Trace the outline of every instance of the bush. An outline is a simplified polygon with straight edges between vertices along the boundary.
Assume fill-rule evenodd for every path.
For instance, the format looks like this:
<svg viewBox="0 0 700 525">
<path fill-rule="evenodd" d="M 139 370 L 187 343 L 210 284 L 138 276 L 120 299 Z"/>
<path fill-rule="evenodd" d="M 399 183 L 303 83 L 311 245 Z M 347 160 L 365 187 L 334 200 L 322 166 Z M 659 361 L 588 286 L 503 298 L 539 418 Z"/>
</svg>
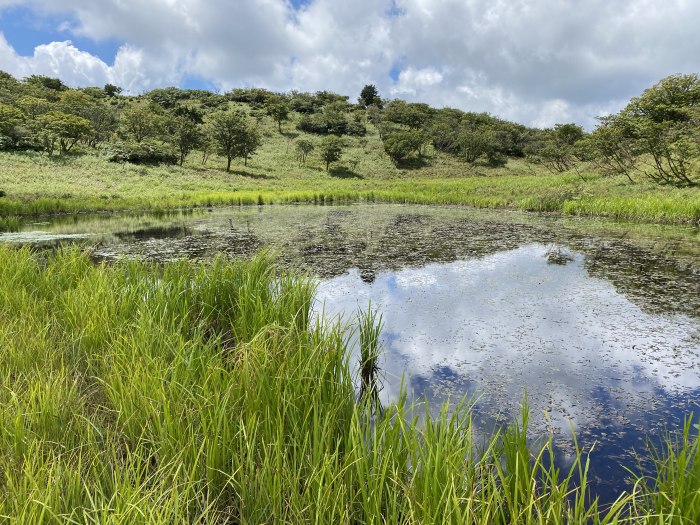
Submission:
<svg viewBox="0 0 700 525">
<path fill-rule="evenodd" d="M 508 157 L 503 153 L 499 151 L 493 150 L 486 153 L 486 158 L 487 162 L 490 167 L 502 167 L 506 165 L 508 161 Z"/>
<path fill-rule="evenodd" d="M 176 164 L 179 159 L 177 152 L 169 145 L 154 141 L 144 141 L 140 143 L 120 141 L 109 144 L 104 151 L 109 161 L 114 162 L 127 162 L 135 164 Z"/>
</svg>

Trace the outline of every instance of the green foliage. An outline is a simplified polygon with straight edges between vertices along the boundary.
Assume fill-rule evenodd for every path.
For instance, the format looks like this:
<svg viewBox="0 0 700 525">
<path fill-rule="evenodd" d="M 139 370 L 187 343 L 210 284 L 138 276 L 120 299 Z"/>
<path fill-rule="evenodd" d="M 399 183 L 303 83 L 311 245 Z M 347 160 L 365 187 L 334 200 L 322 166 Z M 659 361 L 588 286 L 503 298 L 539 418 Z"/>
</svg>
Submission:
<svg viewBox="0 0 700 525">
<path fill-rule="evenodd" d="M 666 78 L 647 90 L 639 97 L 633 99 L 619 114 L 604 118 L 595 133 L 595 149 L 601 164 L 614 173 L 623 173 L 632 181 L 631 172 L 637 172 L 658 183 L 693 185 L 700 161 L 700 80 L 697 75 L 675 75 Z"/>
<path fill-rule="evenodd" d="M 414 130 L 408 131 L 395 131 L 385 135 L 383 140 L 384 150 L 396 165 L 406 160 L 411 154 L 420 155 L 424 146 L 427 141 L 427 137 L 422 131 Z"/>
<path fill-rule="evenodd" d="M 158 112 L 149 104 L 142 102 L 130 106 L 121 113 L 120 120 L 120 129 L 122 136 L 139 143 L 147 139 L 152 139 L 160 135 L 163 130 L 163 120 L 162 115 Z"/>
<path fill-rule="evenodd" d="M 24 121 L 24 114 L 18 109 L 12 106 L 6 104 L 0 103 L 0 150 L 4 150 L 13 149 L 19 141 L 20 137 L 19 125 Z"/>
<path fill-rule="evenodd" d="M 544 130 L 540 135 L 537 140 L 528 146 L 527 151 L 530 156 L 554 172 L 561 173 L 565 172 L 573 168 L 579 160 L 577 156 L 579 152 L 578 144 L 585 136 L 583 129 L 579 125 L 573 124 L 556 124 L 553 129 Z"/>
<path fill-rule="evenodd" d="M 342 139 L 332 136 L 328 136 L 323 139 L 319 147 L 320 158 L 326 165 L 326 171 L 329 171 L 330 164 L 337 161 L 341 158 L 344 146 Z"/>
<path fill-rule="evenodd" d="M 428 127 L 435 111 L 426 104 L 422 103 L 407 103 L 402 100 L 393 100 L 385 107 L 384 114 L 385 119 L 393 123 L 405 125 L 412 129 L 423 129 Z"/>
<path fill-rule="evenodd" d="M 375 85 L 365 85 L 361 91 L 358 102 L 362 107 L 367 108 L 374 106 L 378 107 L 380 110 L 382 107 L 382 102 L 377 89 Z"/>
<path fill-rule="evenodd" d="M 107 96 L 111 98 L 120 95 L 123 90 L 122 88 L 109 83 L 108 83 L 104 86 L 103 90 L 106 95 Z"/>
<path fill-rule="evenodd" d="M 308 156 L 313 152 L 315 148 L 314 143 L 307 139 L 300 139 L 296 141 L 295 147 L 297 159 L 301 165 L 305 164 Z"/>
<path fill-rule="evenodd" d="M 69 88 L 59 79 L 46 76 L 42 75 L 31 75 L 23 80 L 28 86 L 34 86 L 49 90 L 58 92 L 67 90 Z"/>
<path fill-rule="evenodd" d="M 235 158 L 244 158 L 244 164 L 247 165 L 247 160 L 260 146 L 262 142 L 261 136 L 254 124 L 249 121 L 244 112 L 240 111 L 222 111 L 211 114 L 207 124 L 207 133 L 218 153 L 227 158 L 227 171 L 230 171 L 231 162 Z"/>
<path fill-rule="evenodd" d="M 58 111 L 51 111 L 41 116 L 37 133 L 40 141 L 44 146 L 45 151 L 51 156 L 55 148 L 55 141 L 59 142 L 61 155 L 69 152 L 77 142 L 88 137 L 92 133 L 93 129 L 90 123 L 87 119 L 71 114 Z"/>
<path fill-rule="evenodd" d="M 175 164 L 179 162 L 182 153 L 179 154 L 171 145 L 149 139 L 140 142 L 126 141 L 114 141 L 105 146 L 102 153 L 112 162 L 127 162 L 135 164 L 144 164 L 148 165 L 165 164 Z"/>
<path fill-rule="evenodd" d="M 166 118 L 165 125 L 169 142 L 177 148 L 179 152 L 179 162 L 181 166 L 191 151 L 200 146 L 202 138 L 202 131 L 197 123 L 186 116 L 172 115 Z"/>
<path fill-rule="evenodd" d="M 267 114 L 271 116 L 278 126 L 278 130 L 281 134 L 281 124 L 289 119 L 289 107 L 286 101 L 280 98 L 272 101 L 267 104 L 265 109 L 266 109 Z"/>
</svg>

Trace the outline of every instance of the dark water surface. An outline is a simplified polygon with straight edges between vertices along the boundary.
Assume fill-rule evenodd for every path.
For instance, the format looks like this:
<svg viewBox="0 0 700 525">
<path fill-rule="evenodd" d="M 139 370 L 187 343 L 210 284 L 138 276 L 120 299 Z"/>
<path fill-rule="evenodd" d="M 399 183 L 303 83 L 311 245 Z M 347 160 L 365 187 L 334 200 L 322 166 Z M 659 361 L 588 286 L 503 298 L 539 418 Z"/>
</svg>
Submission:
<svg viewBox="0 0 700 525">
<path fill-rule="evenodd" d="M 484 430 L 518 417 L 525 391 L 530 406 L 532 435 L 553 432 L 560 462 L 565 467 L 573 452 L 572 427 L 584 449 L 591 449 L 591 473 L 597 494 L 609 502 L 625 484 L 625 466 L 634 467 L 633 450 L 644 452 L 648 435 L 657 444 L 666 430 L 678 429 L 692 412 L 700 415 L 700 235 L 697 227 L 647 226 L 616 222 L 459 208 L 386 205 L 325 207 L 297 206 L 229 209 L 160 216 L 111 215 L 56 219 L 44 224 L 26 224 L 22 233 L 0 235 L 0 241 L 48 245 L 63 241 L 87 242 L 98 259 L 132 256 L 169 260 L 186 257 L 204 259 L 218 252 L 244 257 L 268 246 L 286 266 L 307 270 L 320 277 L 317 309 L 350 321 L 355 312 L 371 303 L 383 313 L 382 400 L 395 400 L 403 383 L 410 395 L 435 405 L 473 395 L 476 421 Z"/>
</svg>

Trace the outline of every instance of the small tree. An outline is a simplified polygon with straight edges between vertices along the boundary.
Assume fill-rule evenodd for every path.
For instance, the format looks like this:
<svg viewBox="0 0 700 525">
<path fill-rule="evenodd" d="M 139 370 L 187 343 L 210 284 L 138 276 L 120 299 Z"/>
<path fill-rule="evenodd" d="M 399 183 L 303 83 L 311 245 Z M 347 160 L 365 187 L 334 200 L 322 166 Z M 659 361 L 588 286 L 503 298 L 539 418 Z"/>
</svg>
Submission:
<svg viewBox="0 0 700 525">
<path fill-rule="evenodd" d="M 105 94 L 109 97 L 115 97 L 122 93 L 122 88 L 112 84 L 109 83 L 104 86 L 103 90 Z"/>
<path fill-rule="evenodd" d="M 255 154 L 256 150 L 262 145 L 262 139 L 258 130 L 246 121 L 244 121 L 245 125 L 241 132 L 237 149 L 238 156 L 243 157 L 244 161 L 244 166 L 247 166 L 247 162 L 248 158 Z"/>
<path fill-rule="evenodd" d="M 244 112 L 240 111 L 233 112 L 221 111 L 211 115 L 207 125 L 207 133 L 218 154 L 227 157 L 227 171 L 229 171 L 233 158 L 243 157 L 246 167 L 248 158 L 261 146 L 261 136 L 255 127 L 249 123 Z"/>
<path fill-rule="evenodd" d="M 278 125 L 278 129 L 281 134 L 281 126 L 282 122 L 289 120 L 289 107 L 286 101 L 282 99 L 278 99 L 266 105 L 266 110 L 267 114 L 271 116 Z"/>
<path fill-rule="evenodd" d="M 309 140 L 305 139 L 301 139 L 296 142 L 296 148 L 297 160 L 299 161 L 300 165 L 304 165 L 309 154 L 313 152 L 314 148 L 314 144 Z"/>
<path fill-rule="evenodd" d="M 0 148 L 1 150 L 6 143 L 10 147 L 14 147 L 19 138 L 18 127 L 23 120 L 24 116 L 21 111 L 11 106 L 1 103 L 0 104 Z"/>
<path fill-rule="evenodd" d="M 179 164 L 182 166 L 186 158 L 192 150 L 200 145 L 202 133 L 199 126 L 192 120 L 186 117 L 173 115 L 166 120 L 166 128 L 168 132 L 169 140 L 179 151 Z"/>
<path fill-rule="evenodd" d="M 383 141 L 385 151 L 396 165 L 407 159 L 413 153 L 420 155 L 422 149 L 427 140 L 424 133 L 420 131 L 397 131 L 386 134 Z"/>
<path fill-rule="evenodd" d="M 326 171 L 329 171 L 330 164 L 337 161 L 341 158 L 343 149 L 343 141 L 339 138 L 334 136 L 330 136 L 324 138 L 320 146 L 320 154 L 322 161 L 326 163 Z"/>
<path fill-rule="evenodd" d="M 368 108 L 372 106 L 375 106 L 379 108 L 382 106 L 380 97 L 377 89 L 375 85 L 365 85 L 362 90 L 358 99 L 358 103 L 365 108 Z"/>
</svg>

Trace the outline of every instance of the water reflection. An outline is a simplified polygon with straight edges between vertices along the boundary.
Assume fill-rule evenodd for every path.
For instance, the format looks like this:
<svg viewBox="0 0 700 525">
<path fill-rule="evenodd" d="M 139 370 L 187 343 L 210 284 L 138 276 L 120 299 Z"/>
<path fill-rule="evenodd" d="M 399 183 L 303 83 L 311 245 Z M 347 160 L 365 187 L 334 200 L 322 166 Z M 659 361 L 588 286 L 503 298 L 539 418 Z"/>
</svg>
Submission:
<svg viewBox="0 0 700 525">
<path fill-rule="evenodd" d="M 402 374 L 413 395 L 434 405 L 465 396 L 476 396 L 477 421 L 483 429 L 517 418 L 525 391 L 532 411 L 534 432 L 554 431 L 563 457 L 572 451 L 571 431 L 573 427 L 585 448 L 597 443 L 600 450 L 593 456 L 593 474 L 601 487 L 607 482 L 617 487 L 626 473 L 622 467 L 608 464 L 614 457 L 630 467 L 632 448 L 643 448 L 648 431 L 658 437 L 664 427 L 679 428 L 684 416 L 697 409 L 700 398 L 700 352 L 698 319 L 681 313 L 653 314 L 634 304 L 611 283 L 589 271 L 586 256 L 559 246 L 531 244 L 481 257 L 380 273 L 370 284 L 355 270 L 322 283 L 318 297 L 328 314 L 348 312 L 373 302 L 385 315 L 383 367 L 386 373 L 382 398 L 386 403 L 398 397 Z"/>
</svg>

